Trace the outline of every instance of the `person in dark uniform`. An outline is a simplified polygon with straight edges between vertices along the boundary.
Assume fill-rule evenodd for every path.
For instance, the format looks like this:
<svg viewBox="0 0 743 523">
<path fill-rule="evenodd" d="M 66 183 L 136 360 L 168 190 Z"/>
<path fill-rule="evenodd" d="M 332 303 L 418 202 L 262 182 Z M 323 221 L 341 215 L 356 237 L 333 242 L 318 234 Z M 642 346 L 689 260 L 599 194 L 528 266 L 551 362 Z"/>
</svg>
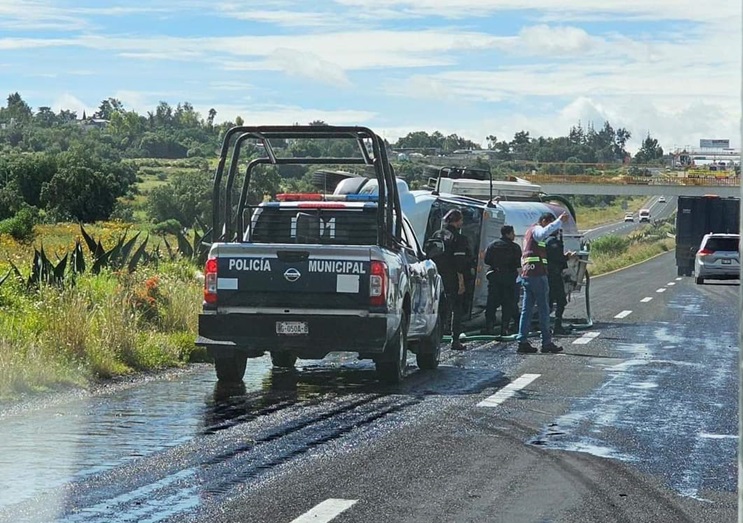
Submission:
<svg viewBox="0 0 743 523">
<path fill-rule="evenodd" d="M 569 267 L 567 263 L 570 253 L 564 253 L 564 244 L 559 230 L 558 232 L 554 233 L 546 240 L 545 245 L 546 252 L 550 308 L 554 307 L 555 313 L 555 321 L 553 331 L 554 334 L 568 334 L 569 332 L 562 324 L 564 310 L 567 304 L 567 298 L 565 292 L 565 286 L 563 278 L 563 270 Z"/>
<path fill-rule="evenodd" d="M 509 329 L 510 323 L 518 317 L 516 282 L 521 265 L 521 247 L 515 243 L 515 232 L 512 225 L 504 225 L 501 229 L 501 238 L 492 242 L 487 248 L 485 253 L 484 262 L 490 269 L 487 274 L 488 284 L 488 295 L 485 316 L 486 321 L 485 332 L 493 335 L 496 310 L 501 306 L 501 335 L 505 336 L 510 334 Z"/>
<path fill-rule="evenodd" d="M 444 252 L 434 260 L 442 279 L 445 293 L 443 316 L 445 325 L 451 324 L 452 350 L 466 350 L 466 346 L 458 339 L 462 331 L 462 318 L 464 314 L 465 277 L 470 268 L 469 263 L 469 248 L 467 238 L 460 233 L 464 220 L 462 212 L 458 209 L 453 209 L 444 216 L 442 228 L 432 235 L 432 239 L 442 240 L 444 245 Z"/>
</svg>

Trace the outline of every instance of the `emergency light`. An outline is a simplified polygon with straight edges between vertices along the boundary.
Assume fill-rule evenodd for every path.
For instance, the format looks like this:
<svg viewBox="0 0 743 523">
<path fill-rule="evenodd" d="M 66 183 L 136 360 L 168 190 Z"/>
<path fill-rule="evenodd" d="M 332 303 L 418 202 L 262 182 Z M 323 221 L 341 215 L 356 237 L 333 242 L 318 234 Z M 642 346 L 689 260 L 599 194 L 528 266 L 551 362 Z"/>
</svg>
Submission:
<svg viewBox="0 0 743 523">
<path fill-rule="evenodd" d="M 379 197 L 375 194 L 353 194 L 331 195 L 326 195 L 319 193 L 281 193 L 276 195 L 276 199 L 280 202 L 339 202 L 377 202 Z"/>
</svg>

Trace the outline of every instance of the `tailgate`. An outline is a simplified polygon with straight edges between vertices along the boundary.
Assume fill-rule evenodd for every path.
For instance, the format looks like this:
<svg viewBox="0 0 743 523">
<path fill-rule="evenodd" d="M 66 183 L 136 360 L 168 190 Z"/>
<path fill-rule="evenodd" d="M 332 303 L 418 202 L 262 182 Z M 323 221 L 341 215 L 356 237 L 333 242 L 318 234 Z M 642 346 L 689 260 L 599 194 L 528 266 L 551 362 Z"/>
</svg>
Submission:
<svg viewBox="0 0 743 523">
<path fill-rule="evenodd" d="M 328 309 L 369 309 L 369 279 L 371 251 L 369 247 L 280 244 L 220 244 L 212 254 L 217 256 L 218 290 L 217 307 L 242 307 Z"/>
</svg>

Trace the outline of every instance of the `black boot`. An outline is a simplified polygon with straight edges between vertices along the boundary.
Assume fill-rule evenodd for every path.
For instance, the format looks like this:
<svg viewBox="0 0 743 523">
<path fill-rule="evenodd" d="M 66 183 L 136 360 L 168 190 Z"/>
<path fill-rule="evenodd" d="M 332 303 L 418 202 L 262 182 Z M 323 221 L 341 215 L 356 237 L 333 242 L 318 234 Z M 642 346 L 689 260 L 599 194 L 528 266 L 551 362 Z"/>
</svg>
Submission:
<svg viewBox="0 0 743 523">
<path fill-rule="evenodd" d="M 570 333 L 571 332 L 567 329 L 563 327 L 561 318 L 557 318 L 554 325 L 553 332 L 556 335 L 565 335 Z"/>
</svg>

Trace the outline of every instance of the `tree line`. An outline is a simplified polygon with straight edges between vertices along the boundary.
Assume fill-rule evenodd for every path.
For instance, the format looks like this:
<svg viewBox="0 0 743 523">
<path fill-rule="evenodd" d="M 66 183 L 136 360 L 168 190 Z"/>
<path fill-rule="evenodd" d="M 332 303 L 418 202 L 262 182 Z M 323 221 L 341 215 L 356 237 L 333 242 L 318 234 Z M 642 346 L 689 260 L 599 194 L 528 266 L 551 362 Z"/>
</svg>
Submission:
<svg viewBox="0 0 743 523">
<path fill-rule="evenodd" d="M 191 226 L 196 218 L 208 223 L 211 176 L 207 161 L 216 157 L 224 133 L 230 128 L 244 123 L 242 117 L 218 123 L 216 110 L 210 109 L 205 118 L 186 101 L 174 106 L 162 101 L 144 116 L 126 108 L 120 100 L 112 98 L 103 99 L 94 114 L 79 114 L 66 109 L 55 112 L 49 107 L 40 107 L 34 111 L 18 92 L 8 95 L 5 107 L 0 107 L 0 220 L 13 218 L 21 211 L 45 220 L 91 222 L 117 216 L 131 218 L 131 212 L 121 212 L 136 191 L 138 167 L 131 159 L 194 159 L 200 167 L 195 171 L 176 175 L 163 186 L 149 193 L 147 214 L 155 223 L 173 219 L 183 226 Z M 615 129 L 607 120 L 600 129 L 577 124 L 563 137 L 532 137 L 528 131 L 518 131 L 510 141 L 491 135 L 486 137 L 490 156 L 479 158 L 475 163 L 498 174 L 536 169 L 548 172 L 550 165 L 561 163 L 574 166 L 570 173 L 585 173 L 587 164 L 623 165 L 630 161 L 643 164 L 659 162 L 664 153 L 657 140 L 648 135 L 637 153 L 631 158 L 625 147 L 632 134 L 624 128 Z M 257 179 L 249 198 L 257 204 L 265 195 L 287 190 L 312 190 L 312 175 L 317 167 L 288 165 L 263 168 Z M 391 150 L 430 150 L 445 156 L 460 150 L 481 151 L 480 143 L 457 135 L 416 131 L 387 144 Z M 294 156 L 346 156 L 355 154 L 353 143 L 334 140 L 293 140 L 284 144 L 282 154 Z M 424 163 L 399 161 L 391 154 L 397 173 L 414 187 L 425 183 L 428 174 Z M 245 160 L 264 154 L 257 147 L 250 151 Z M 309 125 L 325 125 L 320 120 Z"/>
</svg>

